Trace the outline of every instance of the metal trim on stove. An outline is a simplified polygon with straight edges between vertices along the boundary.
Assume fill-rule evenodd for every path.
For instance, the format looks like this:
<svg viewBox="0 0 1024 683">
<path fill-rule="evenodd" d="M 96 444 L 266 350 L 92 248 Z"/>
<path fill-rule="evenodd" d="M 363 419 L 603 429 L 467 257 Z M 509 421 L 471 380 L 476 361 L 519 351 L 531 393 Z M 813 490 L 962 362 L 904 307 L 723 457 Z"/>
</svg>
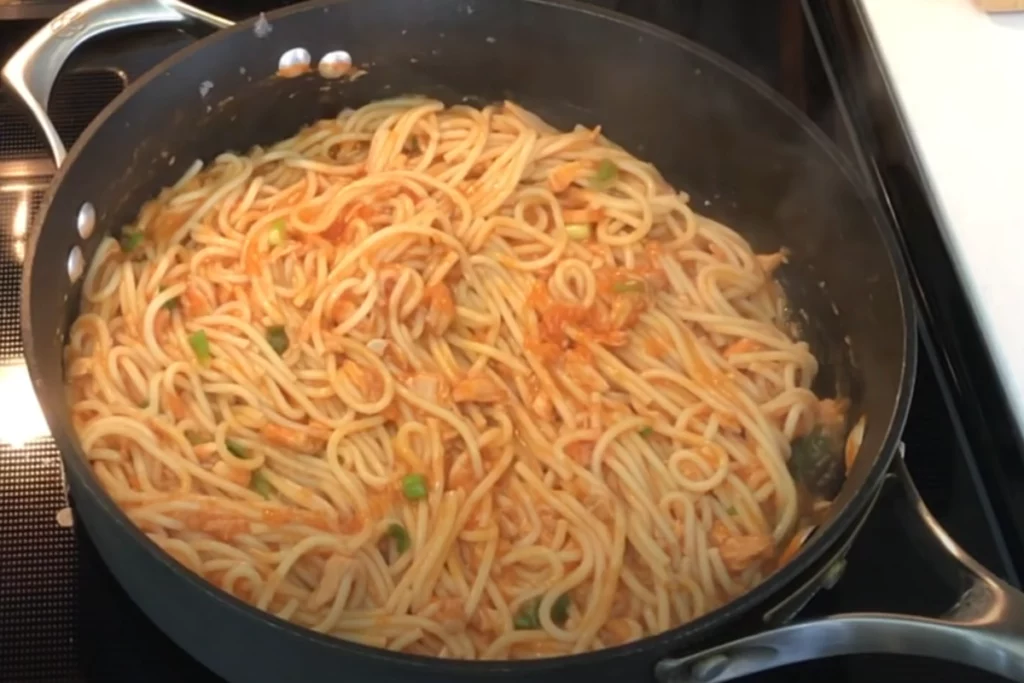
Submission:
<svg viewBox="0 0 1024 683">
<path fill-rule="evenodd" d="M 962 448 L 969 448 L 991 501 L 992 518 L 1002 533 L 1008 563 L 1024 557 L 1024 507 L 1015 501 L 1024 482 L 1024 450 L 1005 394 L 997 378 L 997 370 L 981 338 L 980 329 L 940 235 L 913 152 L 887 86 L 872 41 L 853 0 L 828 0 L 821 2 L 804 1 L 805 12 L 822 61 L 831 68 L 833 90 L 847 113 L 856 148 L 864 151 L 858 165 L 901 229 L 897 231 L 919 305 L 918 309 L 931 338 L 951 406 L 956 415 L 955 427 L 964 436 Z"/>
<path fill-rule="evenodd" d="M 56 166 L 50 158 L 44 159 L 35 159 L 0 161 L 0 182 L 33 178 L 46 178 L 48 183 L 49 178 L 56 172 Z"/>
</svg>

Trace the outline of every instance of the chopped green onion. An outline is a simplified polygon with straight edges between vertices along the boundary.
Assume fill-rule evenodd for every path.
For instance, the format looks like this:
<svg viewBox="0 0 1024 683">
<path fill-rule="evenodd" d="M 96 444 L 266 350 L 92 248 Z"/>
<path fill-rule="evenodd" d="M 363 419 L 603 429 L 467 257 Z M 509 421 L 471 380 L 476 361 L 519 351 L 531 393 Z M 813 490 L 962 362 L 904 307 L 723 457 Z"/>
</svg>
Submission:
<svg viewBox="0 0 1024 683">
<path fill-rule="evenodd" d="M 832 429 L 820 425 L 815 427 L 807 434 L 793 441 L 789 466 L 795 480 L 815 497 L 831 500 L 839 491 L 845 478 L 845 470 L 843 454 L 843 438 Z"/>
<path fill-rule="evenodd" d="M 731 516 L 737 515 L 738 513 L 737 509 L 733 506 L 730 506 L 726 508 L 726 513 L 730 515 Z"/>
<path fill-rule="evenodd" d="M 404 526 L 398 523 L 391 523 L 387 529 L 386 534 L 395 540 L 398 553 L 402 554 L 410 548 L 411 542 L 409 535 Z"/>
<path fill-rule="evenodd" d="M 244 459 L 248 458 L 248 451 L 242 444 L 230 439 L 226 439 L 225 444 L 227 450 L 233 455 L 238 458 Z"/>
<path fill-rule="evenodd" d="M 266 334 L 266 338 L 269 344 L 278 355 L 283 355 L 289 346 L 289 340 L 286 332 L 284 326 L 280 325 L 275 325 L 267 328 Z"/>
<path fill-rule="evenodd" d="M 191 445 L 198 445 L 206 442 L 204 438 L 200 435 L 191 431 L 186 432 L 186 437 Z"/>
<path fill-rule="evenodd" d="M 643 280 L 633 279 L 629 279 L 623 281 L 615 282 L 612 287 L 614 292 L 619 293 L 641 293 L 645 291 L 646 286 Z"/>
<path fill-rule="evenodd" d="M 273 222 L 268 237 L 268 243 L 272 246 L 276 246 L 282 243 L 285 239 L 286 227 L 286 222 L 282 217 Z"/>
<path fill-rule="evenodd" d="M 169 311 L 173 311 L 179 308 L 180 302 L 180 297 L 176 296 L 169 299 L 163 304 L 163 308 Z"/>
<path fill-rule="evenodd" d="M 561 626 L 568 620 L 568 611 L 571 604 L 571 599 L 567 593 L 564 593 L 557 598 L 552 607 L 551 612 L 551 616 L 552 620 L 556 625 Z"/>
<path fill-rule="evenodd" d="M 124 231 L 119 240 L 121 250 L 125 253 L 130 253 L 140 246 L 144 238 L 143 232 L 138 231 Z"/>
<path fill-rule="evenodd" d="M 522 604 L 513 619 L 513 623 L 516 630 L 527 630 L 536 629 L 540 627 L 539 614 L 540 596 L 537 596 L 527 601 Z"/>
<path fill-rule="evenodd" d="M 566 230 L 570 239 L 574 241 L 584 241 L 590 238 L 590 226 L 587 224 L 575 223 L 566 225 Z"/>
<path fill-rule="evenodd" d="M 428 492 L 426 478 L 421 474 L 416 473 L 407 475 L 402 478 L 402 489 L 406 498 L 410 500 L 416 500 L 425 498 Z"/>
<path fill-rule="evenodd" d="M 260 470 L 256 470 L 252 475 L 249 485 L 249 488 L 260 495 L 265 499 L 269 499 L 274 490 L 273 486 L 270 482 Z"/>
<path fill-rule="evenodd" d="M 140 408 L 145 409 L 149 407 L 150 403 L 148 399 L 144 399 L 139 403 Z"/>
<path fill-rule="evenodd" d="M 646 438 L 651 436 L 655 433 L 653 427 L 647 426 L 640 429 L 639 433 L 642 437 Z"/>
<path fill-rule="evenodd" d="M 198 330 L 189 336 L 189 343 L 199 361 L 204 364 L 209 363 L 211 356 L 209 341 L 204 330 Z"/>
<path fill-rule="evenodd" d="M 618 174 L 618 168 L 615 163 L 608 159 L 604 159 L 600 163 L 594 176 L 590 184 L 593 189 L 606 189 L 616 181 Z"/>
</svg>

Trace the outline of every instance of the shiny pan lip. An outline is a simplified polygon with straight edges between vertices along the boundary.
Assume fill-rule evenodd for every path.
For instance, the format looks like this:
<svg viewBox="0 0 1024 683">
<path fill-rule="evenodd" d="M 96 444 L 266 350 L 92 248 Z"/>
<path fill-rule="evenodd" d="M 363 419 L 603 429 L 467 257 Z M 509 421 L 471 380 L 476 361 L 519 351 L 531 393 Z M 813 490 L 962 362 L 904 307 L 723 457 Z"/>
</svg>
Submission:
<svg viewBox="0 0 1024 683">
<path fill-rule="evenodd" d="M 863 484 L 794 560 L 751 590 L 699 618 L 658 635 L 593 652 L 535 660 L 509 660 L 491 661 L 451 660 L 382 650 L 314 632 L 251 606 L 186 569 L 145 536 L 103 490 L 88 467 L 69 420 L 61 411 L 44 410 L 65 464 L 72 469 L 84 491 L 75 491 L 93 498 L 108 517 L 157 560 L 194 589 L 251 619 L 259 620 L 293 639 L 307 639 L 320 647 L 332 649 L 341 657 L 349 655 L 403 665 L 406 670 L 423 669 L 435 674 L 481 677 L 503 673 L 532 674 L 584 663 L 600 665 L 638 656 L 653 658 L 666 655 L 687 642 L 692 643 L 760 606 L 807 570 L 850 529 L 852 522 L 863 514 L 887 472 L 906 421 L 916 371 L 917 331 L 908 274 L 902 261 L 892 257 L 900 251 L 876 204 L 868 200 L 862 187 L 826 137 L 798 110 L 743 70 L 706 49 L 668 31 L 622 15 L 569 0 L 523 0 L 533 4 L 551 6 L 593 15 L 628 27 L 641 35 L 680 46 L 713 64 L 758 93 L 792 119 L 800 122 L 811 140 L 819 145 L 858 191 L 863 205 L 871 209 L 888 252 L 900 302 L 904 328 L 903 362 L 900 389 L 880 451 Z M 48 189 L 40 215 L 40 226 L 45 226 L 47 214 L 64 178 L 104 122 L 146 85 L 220 37 L 251 30 L 262 16 L 253 17 L 205 38 L 172 55 L 126 88 L 89 126 L 76 143 Z M 34 378 L 42 376 L 33 349 L 42 339 L 32 331 L 30 284 L 34 276 L 45 277 L 45 272 L 35 273 L 35 254 L 41 229 L 30 233 L 22 283 L 22 327 L 29 369 Z M 316 0 L 266 14 L 265 20 L 272 22 L 294 14 L 327 9 L 338 3 L 333 0 Z"/>
</svg>

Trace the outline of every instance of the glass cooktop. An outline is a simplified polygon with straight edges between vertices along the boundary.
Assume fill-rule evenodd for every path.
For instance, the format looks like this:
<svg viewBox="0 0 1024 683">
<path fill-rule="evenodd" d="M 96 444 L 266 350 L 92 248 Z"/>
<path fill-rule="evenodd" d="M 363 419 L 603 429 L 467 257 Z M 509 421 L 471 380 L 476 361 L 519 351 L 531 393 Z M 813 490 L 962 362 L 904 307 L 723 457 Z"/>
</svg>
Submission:
<svg viewBox="0 0 1024 683">
<path fill-rule="evenodd" d="M 58 455 L 33 395 L 22 355 L 18 293 L 25 240 L 53 171 L 40 136 L 19 106 L 0 91 L 0 683 L 53 682 L 169 682 L 214 683 L 219 680 L 163 636 L 130 601 L 103 566 L 87 536 L 71 523 Z M 861 169 L 878 151 L 864 142 L 857 115 L 876 119 L 858 104 L 836 100 L 834 85 L 848 92 L 838 63 L 858 50 L 859 58 L 871 58 L 865 46 L 838 45 L 853 29 L 837 20 L 849 6 L 842 2 L 822 3 L 806 15 L 799 0 L 715 0 L 687 2 L 676 0 L 601 0 L 595 3 L 641 17 L 699 40 L 756 73 L 811 116 Z M 917 387 L 905 436 L 909 467 L 930 508 L 950 533 L 981 562 L 1017 586 L 1017 569 L 1009 559 L 1017 536 L 1005 524 L 1002 498 L 985 476 L 1000 471 L 991 459 L 976 457 L 977 430 L 965 429 L 965 399 L 956 375 L 962 370 L 948 351 L 950 333 L 943 318 L 925 314 Z M 851 552 L 846 574 L 832 590 L 819 593 L 801 617 L 874 609 L 936 615 L 952 600 L 894 520 L 884 498 L 868 519 Z M 191 40 L 179 32 L 151 31 L 102 40 L 73 61 L 57 86 L 49 109 L 63 137 L 70 144 L 93 116 L 135 76 Z M 862 656 L 798 665 L 756 679 L 760 681 L 887 682 L 917 680 L 995 681 L 999 679 L 958 667 L 913 658 Z M 0 58 L 4 58 L 38 26 L 38 17 L 51 15 L 67 2 L 0 1 Z M 206 0 L 196 4 L 234 18 L 288 3 Z M 922 252 L 910 249 L 925 312 L 932 311 L 930 278 L 942 277 L 931 260 L 919 262 Z M 912 233 L 905 221 L 909 215 L 896 210 L 893 217 L 905 241 Z"/>
</svg>

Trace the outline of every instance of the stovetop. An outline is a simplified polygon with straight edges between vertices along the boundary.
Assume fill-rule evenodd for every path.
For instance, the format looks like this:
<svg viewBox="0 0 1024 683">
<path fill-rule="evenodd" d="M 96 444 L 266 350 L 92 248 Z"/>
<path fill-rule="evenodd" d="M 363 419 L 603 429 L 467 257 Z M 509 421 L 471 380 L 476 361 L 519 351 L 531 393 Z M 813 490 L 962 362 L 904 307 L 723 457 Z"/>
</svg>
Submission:
<svg viewBox="0 0 1024 683">
<path fill-rule="evenodd" d="M 0 91 L 0 683 L 172 682 L 215 683 L 219 680 L 163 636 L 132 603 L 108 573 L 84 532 L 69 525 L 59 456 L 36 403 L 24 364 L 18 319 L 18 293 L 25 239 L 53 170 L 41 138 L 19 106 Z M 1003 471 L 997 458 L 977 456 L 979 444 L 1008 443 L 996 425 L 982 423 L 969 413 L 959 349 L 978 342 L 951 330 L 949 316 L 936 315 L 936 290 L 947 309 L 956 278 L 940 269 L 946 261 L 914 246 L 928 242 L 923 218 L 895 202 L 894 217 L 912 262 L 923 310 L 918 382 L 905 435 L 908 465 L 929 507 L 952 536 L 983 564 L 1015 585 L 1020 585 L 1008 546 L 1015 551 L 1022 538 L 1011 523 L 1003 488 L 992 481 Z M 883 153 L 879 142 L 864 132 L 886 112 L 886 102 L 872 100 L 872 110 L 849 92 L 841 62 L 871 58 L 867 47 L 851 38 L 849 3 L 831 0 L 805 15 L 798 0 L 593 0 L 693 37 L 756 73 L 809 114 L 840 146 L 869 183 L 883 183 L 888 175 L 869 173 Z M 846 574 L 834 589 L 819 594 L 802 613 L 802 618 L 853 610 L 903 611 L 937 616 L 951 601 L 883 502 L 870 515 L 850 554 Z M 64 139 L 69 144 L 127 81 L 190 40 L 179 32 L 152 32 L 103 40 L 74 59 L 54 90 L 50 111 Z M 955 680 L 967 683 L 1001 680 L 950 664 L 905 657 L 861 656 L 800 665 L 759 677 L 757 681 L 860 681 Z M 64 3 L 52 0 L 0 1 L 0 60 Z M 209 0 L 196 4 L 233 18 L 287 4 L 279 0 L 252 2 Z M 885 147 L 887 164 L 900 155 Z M 844 94 L 837 101 L 834 85 Z"/>
</svg>

